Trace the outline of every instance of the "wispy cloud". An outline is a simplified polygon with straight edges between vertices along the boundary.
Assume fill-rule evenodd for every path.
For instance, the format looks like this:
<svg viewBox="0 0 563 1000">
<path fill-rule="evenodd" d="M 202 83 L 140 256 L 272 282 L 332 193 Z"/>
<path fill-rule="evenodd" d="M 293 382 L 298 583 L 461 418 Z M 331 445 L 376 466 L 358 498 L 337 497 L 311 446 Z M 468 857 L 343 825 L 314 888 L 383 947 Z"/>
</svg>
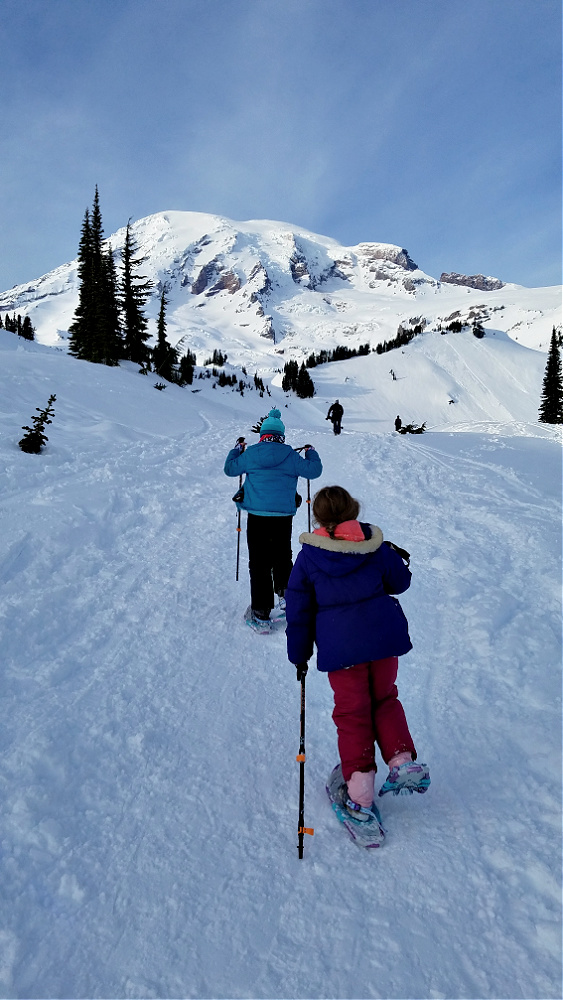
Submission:
<svg viewBox="0 0 563 1000">
<path fill-rule="evenodd" d="M 560 98 L 556 69 L 560 64 L 559 6 L 549 0 L 491 0 L 376 3 L 365 0 L 193 0 L 99 0 L 95 5 L 77 0 L 4 0 L 1 127 L 9 153 L 0 186 L 0 217 L 11 247 L 0 262 L 0 284 L 27 279 L 75 253 L 81 217 L 98 182 L 107 232 L 127 219 L 174 207 L 219 213 L 235 218 L 276 218 L 305 226 L 350 243 L 372 238 L 404 243 L 429 271 L 441 261 L 467 259 L 467 246 L 484 255 L 481 267 L 525 283 L 529 268 L 525 258 L 518 264 L 512 251 L 539 227 L 549 237 L 541 219 L 558 210 L 560 181 L 557 175 Z M 552 237 L 546 252 L 546 282 L 554 276 L 547 261 L 557 259 L 559 243 Z"/>
</svg>

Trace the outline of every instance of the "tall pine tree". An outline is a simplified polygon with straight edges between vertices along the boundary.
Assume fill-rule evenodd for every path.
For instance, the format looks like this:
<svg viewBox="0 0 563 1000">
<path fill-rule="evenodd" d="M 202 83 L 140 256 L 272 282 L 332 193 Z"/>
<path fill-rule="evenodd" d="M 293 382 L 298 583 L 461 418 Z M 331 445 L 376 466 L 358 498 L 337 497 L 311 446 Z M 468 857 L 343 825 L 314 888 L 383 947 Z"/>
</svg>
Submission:
<svg viewBox="0 0 563 1000">
<path fill-rule="evenodd" d="M 30 318 L 27 314 L 23 319 L 22 325 L 21 332 L 20 336 L 27 340 L 32 341 L 35 339 L 35 331 Z"/>
<path fill-rule="evenodd" d="M 89 360 L 93 348 L 95 324 L 92 265 L 93 267 L 92 238 L 89 209 L 86 209 L 82 226 L 78 252 L 79 299 L 74 315 L 73 322 L 69 328 L 70 333 L 69 348 L 70 353 L 80 359 Z"/>
<path fill-rule="evenodd" d="M 186 354 L 180 359 L 178 380 L 180 385 L 191 385 L 193 382 L 194 370 L 196 363 L 196 354 L 187 349 Z"/>
<path fill-rule="evenodd" d="M 119 316 L 116 292 L 115 271 L 113 267 L 113 256 L 110 262 L 108 253 L 104 253 L 103 242 L 103 229 L 98 190 L 96 186 L 91 218 L 92 270 L 95 318 L 95 340 L 91 360 L 111 365 L 117 364 L 122 352 L 122 345 L 119 327 Z"/>
<path fill-rule="evenodd" d="M 101 297 L 99 311 L 100 333 L 101 337 L 104 363 L 116 366 L 124 354 L 124 347 L 120 327 L 120 320 L 118 296 L 118 284 L 114 258 L 111 245 L 109 245 L 107 253 L 102 256 L 102 272 Z"/>
<path fill-rule="evenodd" d="M 86 210 L 82 230 L 78 258 L 78 271 L 80 283 L 79 301 L 71 327 L 70 352 L 79 358 L 93 362 L 116 365 L 122 352 L 113 257 L 110 263 L 103 249 L 103 229 L 98 190 L 96 186 L 92 213 Z"/>
<path fill-rule="evenodd" d="M 303 399 L 313 397 L 315 392 L 314 384 L 304 363 L 302 363 L 299 372 L 295 385 L 295 391 L 298 396 Z"/>
<path fill-rule="evenodd" d="M 166 338 L 166 311 L 167 301 L 165 295 L 165 290 L 163 289 L 161 294 L 160 307 L 157 325 L 157 342 L 151 353 L 154 371 L 159 376 L 170 382 L 177 381 L 178 374 L 176 367 L 178 363 L 178 352 L 170 344 Z"/>
<path fill-rule="evenodd" d="M 136 363 L 145 364 L 149 357 L 150 352 L 146 342 L 149 336 L 148 331 L 148 321 L 143 310 L 144 305 L 148 297 L 152 285 L 146 278 L 135 273 L 137 268 L 144 262 L 145 258 L 134 258 L 139 249 L 131 232 L 130 219 L 127 224 L 125 241 L 122 254 L 121 306 L 122 314 L 124 345 L 124 357 Z"/>
<path fill-rule="evenodd" d="M 539 413 L 539 421 L 552 424 L 563 424 L 563 387 L 562 366 L 556 329 L 553 326 L 551 341 L 544 375 L 540 408 Z"/>
</svg>

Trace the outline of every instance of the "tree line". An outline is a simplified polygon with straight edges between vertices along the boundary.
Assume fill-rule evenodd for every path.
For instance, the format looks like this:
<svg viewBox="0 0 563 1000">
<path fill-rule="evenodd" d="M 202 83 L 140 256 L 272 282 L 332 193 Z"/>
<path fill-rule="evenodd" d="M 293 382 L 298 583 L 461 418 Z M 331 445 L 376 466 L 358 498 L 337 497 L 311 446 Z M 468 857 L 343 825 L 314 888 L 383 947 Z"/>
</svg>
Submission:
<svg viewBox="0 0 563 1000">
<path fill-rule="evenodd" d="M 282 380 L 282 390 L 285 392 L 290 391 L 294 391 L 299 398 L 309 398 L 314 396 L 315 391 L 314 384 L 303 362 L 300 367 L 296 361 L 289 361 L 284 366 L 284 372 Z"/>
<path fill-rule="evenodd" d="M 19 314 L 16 316 L 15 312 L 12 318 L 6 313 L 4 323 L 0 315 L 0 328 L 5 328 L 7 331 L 15 333 L 24 339 L 31 341 L 35 340 L 35 329 L 28 315 L 23 317 Z"/>
<path fill-rule="evenodd" d="M 74 356 L 82 360 L 116 366 L 122 359 L 144 364 L 150 361 L 150 353 L 146 343 L 148 339 L 148 323 L 143 307 L 150 293 L 151 283 L 137 273 L 144 259 L 136 257 L 138 249 L 131 231 L 130 220 L 127 224 L 124 247 L 121 252 L 121 275 L 117 274 L 113 250 L 111 244 L 104 250 L 103 228 L 98 189 L 96 185 L 92 210 L 86 209 L 82 226 L 78 252 L 78 267 L 79 289 L 78 303 L 70 328 L 69 352 Z"/>
<path fill-rule="evenodd" d="M 69 352 L 78 359 L 114 366 L 124 359 L 139 364 L 144 374 L 153 371 L 167 381 L 177 382 L 183 385 L 192 383 L 196 361 L 195 354 L 188 350 L 180 360 L 178 350 L 169 343 L 166 336 L 166 287 L 161 291 L 156 340 L 154 347 L 149 347 L 148 321 L 144 308 L 154 284 L 139 272 L 146 259 L 139 256 L 139 248 L 132 232 L 130 219 L 126 227 L 124 244 L 120 254 L 119 273 L 111 243 L 105 250 L 99 193 L 96 185 L 92 209 L 86 209 L 82 225 L 78 253 L 78 267 L 79 287 L 78 304 L 70 327 Z"/>
<path fill-rule="evenodd" d="M 345 360 L 358 356 L 364 356 L 369 354 L 371 349 L 369 342 L 356 348 L 337 345 L 332 351 L 323 349 L 317 353 L 312 352 L 305 361 L 306 368 L 310 368 L 330 362 Z"/>
</svg>

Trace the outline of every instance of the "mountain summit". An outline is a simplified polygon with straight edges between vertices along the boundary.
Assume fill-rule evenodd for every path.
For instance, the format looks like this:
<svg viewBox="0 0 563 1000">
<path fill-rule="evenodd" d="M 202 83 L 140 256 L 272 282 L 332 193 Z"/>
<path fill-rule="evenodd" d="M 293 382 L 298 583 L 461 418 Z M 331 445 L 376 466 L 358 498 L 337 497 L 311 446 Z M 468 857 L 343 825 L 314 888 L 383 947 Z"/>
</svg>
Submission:
<svg viewBox="0 0 563 1000">
<path fill-rule="evenodd" d="M 160 292 L 166 286 L 168 302 L 168 337 L 173 344 L 207 353 L 216 348 L 226 349 L 231 360 L 243 364 L 248 360 L 267 368 L 280 363 L 279 355 L 296 359 L 313 350 L 370 343 L 372 347 L 395 336 L 399 325 L 422 321 L 425 328 L 437 328 L 457 317 L 468 322 L 479 320 L 531 347 L 547 347 L 552 326 L 559 322 L 559 289 L 530 289 L 493 279 L 444 272 L 439 281 L 422 271 L 402 246 L 368 241 L 346 248 L 334 240 L 285 223 L 264 220 L 237 222 L 216 215 L 174 211 L 151 215 L 132 224 L 132 232 L 144 260 L 143 271 L 153 283 L 152 296 L 146 308 L 154 334 Z M 41 343 L 63 346 L 79 298 L 76 260 L 0 295 L 0 312 L 29 314 Z M 125 227 L 108 238 L 118 267 L 125 234 Z"/>
</svg>

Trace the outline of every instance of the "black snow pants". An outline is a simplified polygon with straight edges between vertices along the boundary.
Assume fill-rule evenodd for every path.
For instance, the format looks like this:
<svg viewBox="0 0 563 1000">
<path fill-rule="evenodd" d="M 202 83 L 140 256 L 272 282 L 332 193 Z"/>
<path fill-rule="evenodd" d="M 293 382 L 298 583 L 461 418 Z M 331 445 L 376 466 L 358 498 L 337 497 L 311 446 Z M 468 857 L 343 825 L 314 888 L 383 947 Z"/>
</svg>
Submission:
<svg viewBox="0 0 563 1000">
<path fill-rule="evenodd" d="M 247 521 L 247 536 L 251 597 L 251 606 L 254 611 L 265 611 L 269 613 L 274 606 L 274 593 L 282 594 L 286 589 L 292 567 L 291 537 L 293 516 L 262 516 L 249 513 Z"/>
</svg>

